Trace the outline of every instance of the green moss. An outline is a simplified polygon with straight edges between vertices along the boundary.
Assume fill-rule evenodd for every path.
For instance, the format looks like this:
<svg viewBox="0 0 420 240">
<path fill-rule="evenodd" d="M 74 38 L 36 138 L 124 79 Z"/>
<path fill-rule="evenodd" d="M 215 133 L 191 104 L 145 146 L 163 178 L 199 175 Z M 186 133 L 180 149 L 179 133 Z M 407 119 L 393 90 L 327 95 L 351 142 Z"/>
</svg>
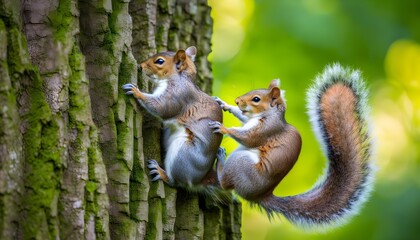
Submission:
<svg viewBox="0 0 420 240">
<path fill-rule="evenodd" d="M 118 159 L 124 162 L 130 162 L 127 164 L 128 169 L 132 170 L 132 159 L 125 159 L 127 155 L 125 151 L 133 151 L 127 148 L 132 148 L 132 129 L 130 129 L 128 125 L 131 120 L 133 111 L 132 106 L 129 102 L 129 97 L 128 99 L 121 87 L 118 87 L 118 102 L 113 108 L 117 130 L 117 140 L 118 152 L 117 159 Z M 118 80 L 120 86 L 124 85 L 123 84 L 131 82 L 131 79 L 133 79 L 133 75 L 136 70 L 136 64 L 133 59 L 132 62 L 124 51 L 122 54 L 122 60 L 120 66 Z M 120 105 L 124 103 L 126 107 L 125 116 L 119 116 L 118 112 Z M 120 117 L 125 119 L 119 120 Z"/>
<path fill-rule="evenodd" d="M 65 41 L 71 33 L 70 29 L 72 24 L 73 24 L 74 18 L 71 14 L 70 9 L 71 11 L 71 0 L 60 0 L 59 5 L 56 11 L 52 11 L 49 15 L 48 17 L 51 28 L 56 39 L 57 40 L 61 41 Z"/>
<path fill-rule="evenodd" d="M 130 214 L 130 218 L 135 220 L 136 221 L 141 221 L 142 219 L 142 217 L 138 215 L 138 208 L 141 206 L 139 205 L 143 202 L 140 201 L 141 197 L 141 192 L 139 191 L 142 186 L 141 185 L 141 184 L 134 182 L 130 182 L 130 199 L 129 206 Z"/>
<path fill-rule="evenodd" d="M 112 1 L 112 12 L 109 17 L 109 26 L 112 34 L 117 34 L 119 31 L 120 30 L 118 26 L 117 27 L 118 21 L 118 17 L 121 13 L 124 7 L 127 3 L 122 2 L 118 1 Z"/>
<path fill-rule="evenodd" d="M 29 108 L 21 117 L 25 127 L 23 136 L 24 152 L 26 164 L 25 173 L 25 196 L 22 204 L 25 206 L 26 216 L 22 224 L 24 236 L 43 236 L 47 235 L 53 237 L 58 235 L 56 225 L 56 218 L 52 212 L 54 212 L 56 200 L 59 193 L 59 181 L 61 174 L 61 161 L 60 157 L 63 150 L 58 146 L 59 138 L 59 127 L 52 114 L 46 101 L 45 95 L 43 91 L 43 82 L 36 68 L 30 65 L 27 50 L 27 45 L 23 34 L 17 29 L 12 27 L 9 31 L 8 38 L 8 62 L 12 79 L 14 83 L 22 84 L 25 89 L 26 94 L 28 94 Z"/>
<path fill-rule="evenodd" d="M 162 231 L 161 226 L 158 226 L 162 224 L 162 200 L 158 198 L 152 198 L 150 199 L 149 200 L 149 214 L 147 230 L 146 235 L 146 239 L 158 239 L 159 235 L 159 231 Z"/>
<path fill-rule="evenodd" d="M 26 50 L 27 46 L 25 38 L 19 29 L 12 26 L 8 31 L 8 49 L 7 60 L 11 71 L 9 72 L 16 74 L 22 74 L 29 67 L 30 69 L 30 59 L 28 54 Z"/>
<path fill-rule="evenodd" d="M 111 239 L 135 239 L 136 233 L 136 223 L 124 215 L 120 215 L 117 219 L 116 217 L 111 215 L 110 218 L 110 222 L 112 225 L 112 232 Z"/>
<path fill-rule="evenodd" d="M 100 159 L 97 148 L 96 133 L 93 129 L 93 123 L 91 117 L 91 113 L 90 100 L 88 88 L 88 82 L 85 76 L 84 65 L 84 59 L 77 44 L 75 44 L 69 56 L 69 64 L 71 71 L 71 75 L 69 79 L 69 127 L 77 129 L 79 134 L 72 144 L 79 151 L 87 151 L 88 157 L 88 180 L 85 186 L 85 200 L 84 204 L 85 210 L 85 221 L 89 222 L 92 215 L 95 219 L 95 228 L 99 228 L 96 232 L 97 236 L 107 236 L 106 232 L 103 232 L 103 226 L 101 221 L 105 220 L 97 217 L 99 212 L 104 206 L 100 206 L 98 203 L 98 193 L 97 191 L 101 184 L 102 184 L 96 175 L 97 164 L 101 162 Z M 83 136 L 88 129 L 92 130 L 88 136 L 91 140 L 91 144 L 85 149 L 85 139 Z"/>
<path fill-rule="evenodd" d="M 102 156 L 99 150 L 99 146 L 97 136 L 98 135 L 96 127 L 92 126 L 89 132 L 89 138 L 91 139 L 91 143 L 88 149 L 88 181 L 86 185 L 86 202 L 85 221 L 87 222 L 91 215 L 95 216 L 95 232 L 97 239 L 109 239 L 108 214 L 107 210 L 109 205 L 108 200 L 107 194 L 99 191 L 100 187 L 104 188 L 107 182 L 106 172 L 102 160 Z"/>
<path fill-rule="evenodd" d="M 167 32 L 165 27 L 162 25 L 158 25 L 156 28 L 155 38 L 156 38 L 157 45 L 162 46 L 164 39 L 168 36 L 165 33 Z M 157 51 L 160 52 L 160 50 Z"/>
<path fill-rule="evenodd" d="M 102 184 L 106 184 L 106 172 L 97 172 L 98 166 L 103 165 L 102 160 L 97 138 L 97 130 L 94 126 L 90 128 L 89 136 L 91 140 L 91 144 L 89 148 L 88 149 L 88 177 L 89 181 Z M 99 175 L 99 173 L 103 174 L 103 176 Z"/>
<path fill-rule="evenodd" d="M 178 48 L 179 44 L 179 40 L 178 36 L 177 31 L 172 29 L 173 30 L 169 31 L 168 36 L 168 49 L 170 49 L 174 50 Z"/>
<path fill-rule="evenodd" d="M 84 66 L 84 61 L 83 56 L 77 44 L 75 44 L 69 56 L 69 63 L 71 70 L 71 75 L 69 81 L 69 117 L 70 125 L 73 125 L 79 129 L 83 127 L 88 127 L 92 125 L 91 116 L 91 112 L 90 99 L 88 89 L 88 82 L 85 76 Z"/>
<path fill-rule="evenodd" d="M 98 157 L 97 150 L 95 147 L 92 146 L 88 148 L 88 160 L 89 158 L 88 165 L 88 178 L 89 180 L 93 180 L 96 179 L 95 171 L 94 170 L 95 165 L 97 162 Z"/>
<path fill-rule="evenodd" d="M 115 51 L 115 36 L 109 31 L 104 34 L 103 46 L 103 50 L 104 49 L 111 53 L 113 52 Z M 112 62 L 114 57 L 112 54 L 111 55 L 110 53 L 109 58 L 99 59 L 96 60 L 97 63 L 109 63 L 111 59 Z"/>
<path fill-rule="evenodd" d="M 92 193 L 96 191 L 98 187 L 98 183 L 90 181 L 89 180 L 86 184 L 86 187 L 85 187 L 88 192 Z"/>
<path fill-rule="evenodd" d="M 115 47 L 117 39 L 117 34 L 121 34 L 120 28 L 118 25 L 118 19 L 124 7 L 126 7 L 127 3 L 122 2 L 118 1 L 112 1 L 112 11 L 109 15 L 108 19 L 108 23 L 109 31 L 105 33 L 104 40 L 104 46 L 103 46 L 107 51 L 112 52 L 112 53 L 116 51 Z"/>
<path fill-rule="evenodd" d="M 97 204 L 96 197 L 97 192 L 96 192 L 98 188 L 100 183 L 99 183 L 95 173 L 96 165 L 98 161 L 98 157 L 97 150 L 95 147 L 92 147 L 88 148 L 88 160 L 89 158 L 88 167 L 88 180 L 85 186 L 86 191 L 85 204 L 86 211 L 85 218 L 86 222 L 89 219 L 87 219 L 91 214 L 96 216 L 98 211 L 99 207 Z"/>
<path fill-rule="evenodd" d="M 96 239 L 101 240 L 103 239 L 104 240 L 110 239 L 109 235 L 107 231 L 108 231 L 107 226 L 109 225 L 104 225 L 103 221 L 98 218 L 97 218 L 95 222 L 95 229 Z"/>
<path fill-rule="evenodd" d="M 55 217 L 51 217 L 51 211 L 59 193 L 59 183 L 61 175 L 61 161 L 60 157 L 62 150 L 57 144 L 59 141 L 59 126 L 53 118 L 50 111 L 42 89 L 42 80 L 37 71 L 28 71 L 32 85 L 28 86 L 29 98 L 31 103 L 29 112 L 22 119 L 28 123 L 27 129 L 23 137 L 26 161 L 27 166 L 25 174 L 25 186 L 27 190 L 23 205 L 28 208 L 24 224 L 24 236 L 37 236 L 42 229 L 40 225 L 44 222 L 48 222 L 49 235 L 52 237 L 57 236 Z"/>
<path fill-rule="evenodd" d="M 54 238 L 58 237 L 57 228 L 56 210 L 55 207 L 59 192 L 59 184 L 61 164 L 60 157 L 62 150 L 58 145 L 58 138 L 59 128 L 52 115 L 44 95 L 42 86 L 43 82 L 37 70 L 30 64 L 25 37 L 17 27 L 11 25 L 8 30 L 8 41 L 7 58 L 11 79 L 14 87 L 19 90 L 20 86 L 25 89 L 26 98 L 29 104 L 26 106 L 26 111 L 22 113 L 20 117 L 24 127 L 23 136 L 23 145 L 25 160 L 24 184 L 25 190 L 22 202 L 23 210 L 26 216 L 22 220 L 21 224 L 24 238 L 36 237 L 40 239 L 45 237 Z"/>
<path fill-rule="evenodd" d="M 144 179 L 145 173 L 144 168 L 145 167 L 140 164 L 141 159 L 140 161 L 138 154 L 139 150 L 138 145 L 138 140 L 136 139 L 134 139 L 133 148 L 134 155 L 133 156 L 133 167 L 132 172 L 130 178 L 130 182 L 133 182 L 140 183 L 143 185 L 144 185 L 143 181 L 147 181 L 147 179 Z M 139 193 L 141 194 L 145 193 L 147 196 L 148 188 L 144 190 L 144 187 L 140 188 L 142 189 L 137 189 L 142 192 Z"/>
<path fill-rule="evenodd" d="M 119 82 L 122 86 L 122 84 L 133 82 L 131 81 L 135 79 L 134 77 L 136 77 L 134 75 L 137 70 L 137 63 L 132 55 L 130 55 L 126 52 L 123 52 L 122 59 L 119 72 Z M 122 89 L 120 88 L 119 88 L 121 93 L 123 93 Z"/>
<path fill-rule="evenodd" d="M 0 60 L 2 61 L 7 60 L 4 58 L 6 58 L 5 54 L 7 54 L 7 32 L 6 27 L 4 23 L 0 17 Z"/>
<path fill-rule="evenodd" d="M 147 222 L 148 216 L 144 213 L 147 213 L 143 210 L 138 209 L 144 206 L 141 205 L 148 201 L 149 183 L 148 176 L 145 172 L 143 160 L 139 158 L 139 141 L 138 137 L 134 136 L 133 149 L 133 168 L 130 177 L 130 210 L 130 217 L 138 221 L 146 220 Z M 137 131 L 138 130 L 134 129 L 133 130 L 136 135 Z M 133 106 L 127 103 L 127 106 Z M 127 98 L 127 102 L 129 101 Z"/>
</svg>

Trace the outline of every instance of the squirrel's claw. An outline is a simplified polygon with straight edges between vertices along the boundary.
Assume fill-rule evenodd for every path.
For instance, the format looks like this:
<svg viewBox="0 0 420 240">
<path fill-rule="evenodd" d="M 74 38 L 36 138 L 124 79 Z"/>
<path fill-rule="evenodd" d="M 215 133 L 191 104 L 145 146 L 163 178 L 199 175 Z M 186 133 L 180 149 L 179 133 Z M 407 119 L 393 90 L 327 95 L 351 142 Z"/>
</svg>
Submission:
<svg viewBox="0 0 420 240">
<path fill-rule="evenodd" d="M 144 95 L 139 89 L 136 84 L 133 83 L 123 84 L 122 88 L 125 92 L 125 94 L 129 95 L 133 95 L 136 99 L 140 99 L 144 100 Z"/>
<path fill-rule="evenodd" d="M 136 85 L 133 83 L 127 83 L 129 84 L 124 84 L 122 87 L 122 89 L 126 91 L 125 94 L 130 95 L 134 94 L 134 89 L 138 89 L 137 85 Z"/>
<path fill-rule="evenodd" d="M 213 96 L 214 100 L 219 104 L 222 104 L 223 102 L 219 97 L 215 96 Z"/>
<path fill-rule="evenodd" d="M 148 160 L 148 164 L 147 166 L 151 171 L 156 170 L 158 170 L 156 169 L 160 166 L 159 165 L 156 160 Z"/>
<path fill-rule="evenodd" d="M 123 90 L 131 90 L 133 88 L 137 88 L 137 86 L 133 83 L 126 83 L 128 84 L 124 84 L 122 87 Z"/>
<path fill-rule="evenodd" d="M 213 129 L 213 133 L 222 133 L 221 127 L 222 128 L 223 126 L 220 122 L 216 121 L 211 121 L 213 122 L 209 122 L 209 127 Z"/>
<path fill-rule="evenodd" d="M 160 170 L 159 163 L 158 165 L 157 161 L 152 159 L 153 160 L 148 160 L 148 164 L 147 166 L 150 170 L 149 175 L 156 175 L 150 180 L 153 182 L 163 178 L 159 175 L 161 174 L 159 170 Z"/>
<path fill-rule="evenodd" d="M 153 178 L 151 180 L 152 182 L 156 181 L 160 179 L 161 179 L 161 178 L 159 174 L 158 174 Z"/>
<path fill-rule="evenodd" d="M 208 122 L 210 123 L 208 124 L 210 128 L 219 128 L 222 124 L 220 122 L 216 121 L 210 121 L 212 122 Z"/>
<path fill-rule="evenodd" d="M 213 133 L 222 133 L 220 129 L 218 128 L 216 129 L 215 130 L 214 128 Z"/>
<path fill-rule="evenodd" d="M 218 97 L 216 96 L 213 97 L 214 99 L 220 106 L 224 111 L 227 111 L 230 107 L 229 105 Z"/>
</svg>

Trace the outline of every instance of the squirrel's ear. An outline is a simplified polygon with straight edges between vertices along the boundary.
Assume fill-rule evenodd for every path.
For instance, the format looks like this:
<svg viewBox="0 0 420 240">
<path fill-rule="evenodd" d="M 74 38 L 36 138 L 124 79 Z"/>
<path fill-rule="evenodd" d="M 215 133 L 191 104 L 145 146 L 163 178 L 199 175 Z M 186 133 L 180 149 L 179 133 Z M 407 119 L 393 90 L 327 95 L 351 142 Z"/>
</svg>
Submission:
<svg viewBox="0 0 420 240">
<path fill-rule="evenodd" d="M 270 83 L 268 87 L 268 89 L 273 89 L 271 88 L 277 87 L 277 89 L 280 85 L 280 80 L 278 79 L 273 79 Z"/>
<path fill-rule="evenodd" d="M 186 54 L 185 50 L 181 50 L 183 49 L 177 51 L 174 57 L 174 61 L 176 65 L 176 67 L 178 70 L 186 59 Z"/>
<path fill-rule="evenodd" d="M 283 102 L 282 101 L 281 96 L 281 92 L 279 88 L 278 87 L 274 87 L 272 88 L 271 89 L 271 90 L 269 94 L 269 96 L 271 99 L 271 107 L 273 107 L 279 103 Z"/>
<path fill-rule="evenodd" d="M 196 53 L 197 55 L 197 50 L 195 46 L 191 46 L 189 47 L 185 50 L 185 51 L 188 56 L 189 57 L 190 57 L 193 62 L 195 59 Z"/>
</svg>

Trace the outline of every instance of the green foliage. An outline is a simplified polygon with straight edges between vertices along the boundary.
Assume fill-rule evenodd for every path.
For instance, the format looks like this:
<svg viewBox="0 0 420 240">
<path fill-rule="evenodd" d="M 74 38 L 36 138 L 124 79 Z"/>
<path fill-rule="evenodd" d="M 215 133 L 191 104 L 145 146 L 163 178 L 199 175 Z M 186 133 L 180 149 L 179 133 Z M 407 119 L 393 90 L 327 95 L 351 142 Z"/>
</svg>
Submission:
<svg viewBox="0 0 420 240">
<path fill-rule="evenodd" d="M 282 88 L 286 90 L 287 108 L 286 119 L 301 132 L 303 140 L 302 152 L 297 164 L 276 190 L 276 194 L 281 196 L 298 194 L 310 189 L 325 168 L 325 159 L 310 127 L 305 107 L 307 90 L 315 76 L 328 64 L 335 62 L 361 70 L 370 89 L 372 132 L 377 144 L 375 159 L 379 168 L 374 192 L 368 203 L 350 223 L 336 230 L 320 234 L 301 231 L 283 220 L 270 223 L 263 214 L 254 209 L 245 208 L 242 228 L 244 239 L 413 239 L 418 233 L 420 218 L 417 213 L 420 206 L 420 182 L 417 177 L 420 172 L 420 153 L 418 141 L 420 137 L 420 98 L 418 94 L 420 87 L 420 16 L 417 12 L 420 7 L 420 2 L 409 0 L 396 1 L 360 0 L 349 1 L 329 0 L 268 1 L 264 0 L 246 1 L 208 1 L 212 5 L 215 24 L 213 40 L 214 45 L 212 58 L 215 81 L 213 93 L 233 105 L 236 97 L 252 89 L 267 87 L 271 79 L 280 78 Z M 225 137 L 223 144 L 230 152 L 236 147 L 235 141 Z M 239 122 L 225 113 L 226 126 L 239 126 Z"/>
</svg>

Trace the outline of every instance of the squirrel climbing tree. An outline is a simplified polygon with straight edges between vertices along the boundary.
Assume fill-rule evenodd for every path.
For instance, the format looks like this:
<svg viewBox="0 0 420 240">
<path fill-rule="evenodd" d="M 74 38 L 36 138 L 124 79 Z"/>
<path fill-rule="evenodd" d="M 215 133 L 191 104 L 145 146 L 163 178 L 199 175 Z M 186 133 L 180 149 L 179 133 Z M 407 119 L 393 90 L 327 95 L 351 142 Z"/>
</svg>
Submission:
<svg viewBox="0 0 420 240">
<path fill-rule="evenodd" d="M 212 22 L 207 1 L 158 0 L 115 0 L 95 1 L 71 0 L 49 1 L 14 1 L 0 0 L 0 99 L 1 103 L 0 154 L 0 239 L 175 239 L 198 239 L 204 236 L 214 239 L 240 239 L 240 205 L 235 202 L 221 206 L 196 195 L 178 191 L 165 185 L 161 182 L 151 183 L 145 167 L 145 159 L 161 160 L 160 135 L 160 124 L 125 95 L 121 87 L 124 83 L 137 82 L 144 91 L 150 86 L 138 76 L 137 64 L 157 52 L 195 45 L 199 51 L 196 58 L 198 73 L 196 83 L 204 92 L 211 92 L 212 78 L 210 65 L 207 59 L 210 49 Z"/>
</svg>

